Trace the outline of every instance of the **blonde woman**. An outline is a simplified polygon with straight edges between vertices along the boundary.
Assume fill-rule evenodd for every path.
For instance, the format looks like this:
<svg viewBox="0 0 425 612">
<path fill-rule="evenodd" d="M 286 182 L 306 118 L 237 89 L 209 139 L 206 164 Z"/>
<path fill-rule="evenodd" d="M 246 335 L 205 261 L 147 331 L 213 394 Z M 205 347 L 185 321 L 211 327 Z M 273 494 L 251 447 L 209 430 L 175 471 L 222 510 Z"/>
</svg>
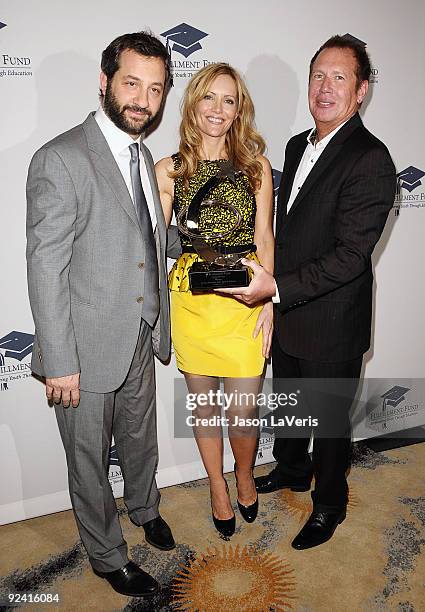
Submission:
<svg viewBox="0 0 425 612">
<path fill-rule="evenodd" d="M 220 241 L 226 252 L 249 249 L 248 259 L 259 261 L 270 273 L 273 269 L 272 180 L 270 163 L 263 155 L 265 143 L 254 127 L 254 107 L 246 86 L 237 71 L 227 64 L 221 63 L 208 66 L 198 72 L 188 84 L 183 101 L 179 152 L 158 162 L 156 167 L 161 199 L 166 222 L 170 222 L 172 215 L 187 207 L 196 193 L 209 179 L 217 174 L 223 161 L 227 159 L 238 172 L 235 183 L 229 180 L 218 185 L 208 196 L 229 202 L 239 210 L 242 220 L 238 232 Z M 236 399 L 227 411 L 229 440 L 234 454 L 238 507 L 243 518 L 249 522 L 255 521 L 258 510 L 258 500 L 252 473 L 256 453 L 257 431 L 255 427 L 244 426 L 237 420 L 253 418 L 257 412 L 253 398 L 260 390 L 265 358 L 269 356 L 272 332 L 273 309 L 271 301 L 255 307 L 247 306 L 233 298 L 214 293 L 192 294 L 189 288 L 188 271 L 193 263 L 200 260 L 187 237 L 181 234 L 182 253 L 170 274 L 172 336 L 177 364 L 185 377 L 189 392 L 196 394 L 219 390 L 220 378 L 224 379 L 224 392 Z M 196 425 L 194 433 L 203 462 L 209 477 L 213 523 L 224 537 L 230 537 L 235 531 L 235 518 L 223 470 L 223 443 L 221 427 Z M 229 229 L 234 223 L 234 214 L 222 208 L 201 208 L 200 229 L 206 234 Z M 213 404 L 196 407 L 195 416 L 209 418 L 220 413 L 220 407 Z M 239 400 L 244 393 L 245 403 Z"/>
</svg>

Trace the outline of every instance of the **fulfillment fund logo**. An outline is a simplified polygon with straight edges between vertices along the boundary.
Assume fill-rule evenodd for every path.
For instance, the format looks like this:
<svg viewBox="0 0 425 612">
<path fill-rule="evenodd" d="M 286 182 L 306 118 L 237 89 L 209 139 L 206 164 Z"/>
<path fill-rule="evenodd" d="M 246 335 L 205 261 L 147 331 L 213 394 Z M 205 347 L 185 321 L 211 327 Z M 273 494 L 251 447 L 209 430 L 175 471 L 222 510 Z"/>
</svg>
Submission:
<svg viewBox="0 0 425 612">
<path fill-rule="evenodd" d="M 425 175 L 425 171 L 413 166 L 409 166 L 397 174 L 398 187 L 394 205 L 395 213 L 397 216 L 401 208 L 425 208 L 425 189 L 423 185 L 422 180 Z"/>
<path fill-rule="evenodd" d="M 109 470 L 108 477 L 111 484 L 117 484 L 123 482 L 123 478 L 122 473 L 119 462 L 119 458 L 115 444 L 113 444 L 110 449 L 109 464 Z"/>
<path fill-rule="evenodd" d="M 201 40 L 208 36 L 208 33 L 202 31 L 184 22 L 165 31 L 161 34 L 166 40 L 166 46 L 171 59 L 171 63 L 173 68 L 173 78 L 191 78 L 199 69 L 212 63 L 210 60 L 199 57 L 199 53 L 202 49 Z"/>
<path fill-rule="evenodd" d="M 31 58 L 20 53 L 13 52 L 9 50 L 6 54 L 3 50 L 0 54 L 0 77 L 24 77 L 33 76 L 31 64 Z M 8 25 L 0 22 L 0 31 Z"/>
<path fill-rule="evenodd" d="M 274 443 L 274 427 L 266 425 L 262 425 L 260 429 L 260 434 L 258 442 L 257 453 L 257 460 L 261 460 L 270 456 L 272 452 Z"/>
<path fill-rule="evenodd" d="M 382 412 L 383 422 L 382 420 L 383 429 L 387 429 L 387 421 L 389 416 L 394 416 L 389 414 L 390 408 L 397 408 L 401 403 L 405 401 L 405 396 L 410 389 L 406 387 L 398 386 L 396 385 L 391 388 L 381 395 L 382 401 Z"/>
<path fill-rule="evenodd" d="M 367 47 L 367 43 L 349 33 L 347 33 L 341 37 L 356 44 L 364 47 L 365 48 Z M 377 68 L 373 67 L 371 69 L 371 75 L 369 81 L 371 83 L 378 83 L 379 70 Z"/>
<path fill-rule="evenodd" d="M 368 415 L 369 426 L 373 429 L 384 433 L 388 433 L 399 430 L 403 430 L 413 426 L 408 422 L 418 417 L 423 409 L 417 400 L 418 396 L 421 396 L 422 390 L 395 384 L 384 392 L 381 391 L 373 397 L 371 403 L 373 407 L 371 411 Z"/>
<path fill-rule="evenodd" d="M 31 365 L 30 365 L 32 349 L 35 335 L 17 331 L 13 331 L 0 339 L 0 391 L 5 391 L 9 390 L 11 382 L 22 380 L 31 376 Z"/>
</svg>

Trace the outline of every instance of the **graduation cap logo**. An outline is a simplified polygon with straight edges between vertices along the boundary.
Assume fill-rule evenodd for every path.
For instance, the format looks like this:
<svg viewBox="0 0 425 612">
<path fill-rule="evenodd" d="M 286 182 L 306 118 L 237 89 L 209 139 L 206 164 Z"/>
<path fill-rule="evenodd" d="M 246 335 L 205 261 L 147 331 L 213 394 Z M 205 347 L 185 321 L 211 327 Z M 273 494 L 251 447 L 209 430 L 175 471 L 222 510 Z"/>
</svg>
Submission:
<svg viewBox="0 0 425 612">
<path fill-rule="evenodd" d="M 281 180 L 282 174 L 282 172 L 276 169 L 272 169 L 272 173 L 273 185 L 274 195 L 277 196 Z"/>
<path fill-rule="evenodd" d="M 405 400 L 405 394 L 411 389 L 400 386 L 395 385 L 389 390 L 384 393 L 381 397 L 383 400 L 383 411 L 388 406 L 396 407 L 400 403 Z"/>
<path fill-rule="evenodd" d="M 413 166 L 410 166 L 397 174 L 397 177 L 399 182 L 400 188 L 403 188 L 410 192 L 411 192 L 415 189 L 422 184 L 420 179 L 425 176 L 425 172 Z"/>
<path fill-rule="evenodd" d="M 185 23 L 182 23 L 160 34 L 167 39 L 167 50 L 170 54 L 170 40 L 174 43 L 171 49 L 183 55 L 186 58 L 196 51 L 200 50 L 202 48 L 199 41 L 208 36 L 208 34 Z"/>
<path fill-rule="evenodd" d="M 0 339 L 0 350 L 5 350 L 4 357 L 10 357 L 15 359 L 21 361 L 29 354 L 33 351 L 32 350 L 35 335 L 16 331 L 13 331 Z"/>
<path fill-rule="evenodd" d="M 404 387 L 395 385 L 389 390 L 384 393 L 381 397 L 383 401 L 382 406 L 382 412 L 385 416 L 387 407 L 394 407 L 398 406 L 401 402 L 405 400 L 405 394 L 411 389 Z M 383 429 L 386 429 L 387 425 L 386 420 L 384 420 L 383 425 Z"/>
<path fill-rule="evenodd" d="M 354 43 L 360 46 L 366 47 L 367 45 L 367 43 L 359 39 L 348 33 L 347 33 L 341 37 L 346 40 Z"/>
<path fill-rule="evenodd" d="M 109 464 L 112 465 L 119 465 L 119 459 L 116 447 L 115 445 L 111 447 L 110 451 Z"/>
</svg>

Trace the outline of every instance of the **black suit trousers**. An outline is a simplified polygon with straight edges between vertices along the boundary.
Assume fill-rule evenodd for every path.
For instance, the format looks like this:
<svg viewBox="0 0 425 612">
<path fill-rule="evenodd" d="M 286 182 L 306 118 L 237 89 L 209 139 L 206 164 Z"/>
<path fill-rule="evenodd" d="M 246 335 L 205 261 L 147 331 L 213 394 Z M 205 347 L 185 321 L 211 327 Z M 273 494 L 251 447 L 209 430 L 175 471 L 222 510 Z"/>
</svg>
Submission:
<svg viewBox="0 0 425 612">
<path fill-rule="evenodd" d="M 307 381 L 301 385 L 304 401 L 298 407 L 298 415 L 318 417 L 319 428 L 310 428 L 307 420 L 304 428 L 288 428 L 275 430 L 275 439 L 273 455 L 277 462 L 279 470 L 285 477 L 308 480 L 315 476 L 315 488 L 312 494 L 314 509 L 318 511 L 334 512 L 345 508 L 348 498 L 348 489 L 346 473 L 350 465 L 351 445 L 350 411 L 357 388 L 362 365 L 362 356 L 349 361 L 332 363 L 310 361 L 291 356 L 283 351 L 276 337 L 273 338 L 272 357 L 274 392 L 286 391 L 285 379 L 315 379 L 314 384 L 324 385 L 334 391 L 326 394 L 312 391 Z M 312 459 L 308 452 L 312 430 L 314 435 Z M 344 393 L 338 393 L 338 379 L 342 379 L 340 383 Z"/>
</svg>

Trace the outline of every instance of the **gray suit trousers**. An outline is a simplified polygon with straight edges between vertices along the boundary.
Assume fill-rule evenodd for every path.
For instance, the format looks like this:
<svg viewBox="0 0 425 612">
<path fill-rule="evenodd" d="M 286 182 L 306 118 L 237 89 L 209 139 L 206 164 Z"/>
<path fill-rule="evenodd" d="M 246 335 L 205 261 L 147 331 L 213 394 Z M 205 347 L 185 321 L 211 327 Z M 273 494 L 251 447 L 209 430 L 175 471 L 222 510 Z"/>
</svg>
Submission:
<svg viewBox="0 0 425 612">
<path fill-rule="evenodd" d="M 124 479 L 124 499 L 130 518 L 136 525 L 140 525 L 158 516 L 158 508 L 160 496 L 155 479 L 158 457 L 156 422 L 155 373 L 151 337 L 151 328 L 142 320 L 137 346 L 127 377 L 119 389 L 105 394 L 82 391 L 78 408 L 56 406 L 56 416 L 67 459 L 70 496 L 81 539 L 88 553 L 92 566 L 99 571 L 115 571 L 128 562 L 127 545 L 123 538 L 115 502 L 108 478 L 109 454 L 113 434 Z"/>
</svg>

